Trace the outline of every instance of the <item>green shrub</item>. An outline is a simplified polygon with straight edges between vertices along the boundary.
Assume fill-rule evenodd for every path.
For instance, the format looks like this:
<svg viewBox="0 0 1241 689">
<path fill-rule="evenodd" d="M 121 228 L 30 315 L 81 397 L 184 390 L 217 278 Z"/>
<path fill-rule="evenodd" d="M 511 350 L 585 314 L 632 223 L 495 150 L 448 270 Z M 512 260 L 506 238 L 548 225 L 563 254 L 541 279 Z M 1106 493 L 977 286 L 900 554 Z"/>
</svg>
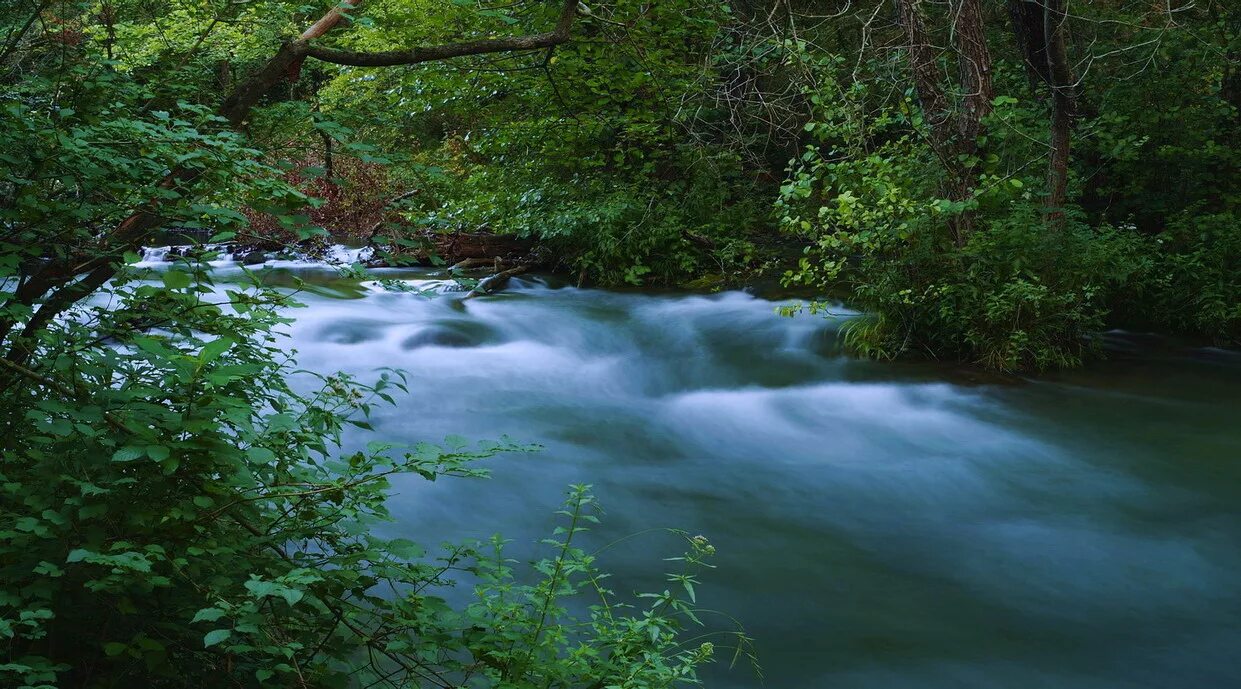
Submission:
<svg viewBox="0 0 1241 689">
<path fill-rule="evenodd" d="M 1241 343 L 1241 218 L 1231 213 L 1202 214 L 1185 213 L 1174 220 L 1166 230 L 1153 239 L 1149 259 L 1130 301 L 1122 308 L 1126 320 L 1141 326 L 1204 337 L 1217 345 L 1234 346 Z"/>
<path fill-rule="evenodd" d="M 1236 343 L 1241 322 L 1241 225 L 1231 208 L 1235 203 L 1234 152 L 1215 143 L 1235 127 L 1231 108 L 1206 86 L 1194 92 L 1194 106 L 1183 111 L 1209 124 L 1209 131 L 1161 129 L 1156 147 L 1140 131 L 1162 115 L 1148 110 L 1130 117 L 1108 110 L 1083 118 L 1079 130 L 1094 171 L 1070 170 L 1069 193 L 1106 206 L 1105 212 L 1069 204 L 1064 228 L 1056 229 L 1045 217 L 1041 162 L 1046 151 L 1045 103 L 1002 95 L 995 98 L 977 154 L 964 161 L 978 174 L 972 197 L 960 202 L 940 198 L 944 166 L 927 145 L 917 104 L 909 93 L 894 95 L 859 79 L 839 59 L 807 59 L 819 79 L 804 91 L 813 109 L 802 154 L 792 162 L 775 208 L 784 229 L 805 243 L 805 254 L 796 269 L 786 272 L 786 283 L 819 288 L 865 312 L 842 328 L 845 345 L 855 353 L 878 358 L 909 356 L 963 360 L 1000 370 L 1033 370 L 1077 366 L 1099 350 L 1098 332 L 1117 324 L 1203 336 L 1222 344 Z M 1019 94 L 1025 75 L 1000 63 L 996 82 Z M 960 246 L 953 239 L 952 225 L 968 217 L 969 232 Z M 1193 169 L 1193 178 L 1168 188 L 1165 177 Z M 1127 171 L 1120 178 L 1143 186 L 1119 186 L 1103 170 Z M 877 59 L 865 67 L 880 75 L 891 65 Z M 1126 86 L 1116 94 L 1137 98 L 1136 87 Z M 1142 231 L 1153 223 L 1160 233 Z"/>
<path fill-rule="evenodd" d="M 1035 210 L 1026 206 L 974 233 L 959 251 L 929 251 L 912 245 L 895 260 L 889 255 L 863 257 L 852 272 L 857 305 L 873 315 L 863 317 L 845 327 L 846 344 L 861 354 L 887 358 L 906 355 L 962 359 L 1000 370 L 1038 370 L 1079 365 L 1096 348 L 1092 335 L 1105 327 L 1110 296 L 1127 283 L 1137 268 L 1140 243 L 1122 233 L 1070 223 L 1061 235 L 1049 233 Z"/>
</svg>

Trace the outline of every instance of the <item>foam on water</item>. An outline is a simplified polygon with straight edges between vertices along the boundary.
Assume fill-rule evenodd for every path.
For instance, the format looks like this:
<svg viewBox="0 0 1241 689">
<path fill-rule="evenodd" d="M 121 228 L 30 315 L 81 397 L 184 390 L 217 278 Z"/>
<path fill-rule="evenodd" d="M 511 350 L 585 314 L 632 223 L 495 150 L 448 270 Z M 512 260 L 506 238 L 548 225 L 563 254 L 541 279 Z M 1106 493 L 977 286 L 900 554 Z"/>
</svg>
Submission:
<svg viewBox="0 0 1241 689">
<path fill-rule="evenodd" d="M 1221 648 L 1241 639 L 1241 586 L 1234 582 L 1241 558 L 1222 533 L 1241 540 L 1241 515 L 1222 506 L 1241 500 L 1241 469 L 1232 456 L 1180 468 L 1182 479 L 1208 465 L 1232 478 L 1177 484 L 1163 477 L 1166 461 L 1160 444 L 1130 442 L 1115 420 L 1132 417 L 1148 433 L 1151 417 L 1198 436 L 1222 433 L 1241 406 L 1237 393 L 1187 407 L 1180 399 L 1190 385 L 1217 397 L 1218 362 L 1204 375 L 1192 368 L 1182 376 L 1177 397 L 1127 378 L 1124 391 L 1101 388 L 1090 376 L 1012 387 L 964 387 L 947 382 L 935 366 L 890 366 L 844 358 L 832 344 L 846 309 L 831 318 L 779 318 L 779 304 L 737 291 L 714 295 L 650 295 L 552 287 L 526 279 L 499 296 L 461 302 L 461 295 L 381 294 L 347 302 L 312 297 L 290 332 L 304 365 L 319 370 L 346 369 L 361 375 L 381 364 L 409 371 L 413 394 L 374 419 L 379 435 L 413 442 L 448 434 L 542 443 L 544 451 L 490 462 L 496 479 L 477 484 L 398 482 L 393 532 L 433 539 L 502 533 L 528 543 L 547 531 L 546 513 L 569 482 L 592 482 L 610 513 L 596 536 L 603 541 L 655 527 L 677 526 L 709 534 L 721 548 L 720 566 L 700 589 L 709 606 L 734 612 L 759 640 L 770 687 L 1135 687 L 1145 675 L 1165 680 L 1241 678 Z M 667 585 L 650 571 L 666 553 L 635 545 L 604 559 L 624 588 Z M 712 686 L 756 687 L 754 678 L 734 673 L 712 678 Z M 1241 445 L 1214 440 L 1194 451 L 1208 454 Z M 1241 365 L 1225 373 L 1241 383 Z"/>
<path fill-rule="evenodd" d="M 591 536 L 591 548 L 648 529 L 674 526 L 709 535 L 721 553 L 698 592 L 706 606 L 735 614 L 757 640 L 770 687 L 920 688 L 1241 686 L 1234 650 L 1241 647 L 1241 509 L 1241 360 L 1230 354 L 1178 354 L 1144 364 L 1139 346 L 1112 363 L 1016 386 L 957 386 L 944 366 L 864 362 L 841 355 L 834 339 L 849 310 L 828 318 L 776 316 L 781 304 L 741 292 L 706 295 L 656 295 L 554 287 L 537 279 L 518 279 L 500 295 L 467 300 L 437 275 L 393 273 L 410 286 L 439 292 L 438 296 L 383 291 L 377 283 L 362 284 L 360 300 L 305 294 L 287 333 L 303 367 L 323 372 L 344 370 L 367 378 L 380 366 L 407 370 L 412 393 L 375 414 L 376 433 L 384 440 L 415 442 L 451 435 L 541 443 L 542 452 L 490 459 L 491 482 L 397 480 L 391 532 L 428 542 L 501 533 L 519 543 L 534 543 L 552 528 L 549 517 L 570 482 L 592 483 L 609 515 Z M 659 573 L 668 543 L 632 540 L 603 554 L 618 591 L 668 586 Z M 740 671 L 710 676 L 709 687 L 758 687 L 755 678 Z M 344 248 L 332 253 L 342 264 L 365 258 Z M 142 264 L 158 268 L 165 254 L 150 249 Z M 359 430 L 347 439 L 358 444 L 372 437 Z"/>
<path fill-rule="evenodd" d="M 266 252 L 266 260 L 249 267 L 282 268 L 320 268 L 328 266 L 346 266 L 358 263 L 363 263 L 373 256 L 373 249 L 369 247 L 351 247 L 337 244 L 329 247 L 322 257 L 306 257 L 291 259 L 275 259 L 276 252 Z M 220 257 L 208 263 L 215 268 L 234 268 L 240 266 L 243 262 L 234 258 L 233 249 L 229 245 L 206 244 L 202 245 L 172 245 L 143 248 L 140 261 L 134 265 L 139 268 L 155 269 L 168 267 L 173 258 L 170 254 L 193 249 L 209 252 L 220 252 Z"/>
</svg>

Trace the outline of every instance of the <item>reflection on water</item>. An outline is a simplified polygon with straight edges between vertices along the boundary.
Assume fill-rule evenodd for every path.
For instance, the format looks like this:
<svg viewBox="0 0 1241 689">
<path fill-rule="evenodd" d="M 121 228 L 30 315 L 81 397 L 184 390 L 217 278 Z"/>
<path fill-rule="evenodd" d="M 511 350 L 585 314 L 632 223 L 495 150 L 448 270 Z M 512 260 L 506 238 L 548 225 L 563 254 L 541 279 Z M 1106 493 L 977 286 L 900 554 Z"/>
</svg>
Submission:
<svg viewBox="0 0 1241 689">
<path fill-rule="evenodd" d="M 449 434 L 542 443 L 544 451 L 490 460 L 491 481 L 402 482 L 395 500 L 396 531 L 427 541 L 503 534 L 522 543 L 544 536 L 567 484 L 591 482 L 609 512 L 596 543 L 654 527 L 675 526 L 708 535 L 721 553 L 699 600 L 736 616 L 756 639 L 768 686 L 793 689 L 943 687 L 1095 688 L 1241 686 L 1241 414 L 1241 355 L 1213 350 L 1187 350 L 1115 335 L 1113 360 L 1078 372 L 1017 384 L 964 385 L 951 367 L 863 362 L 838 355 L 832 320 L 776 317 L 774 303 L 739 292 L 716 295 L 649 295 L 547 287 L 525 280 L 503 295 L 473 300 L 373 292 L 358 300 L 309 295 L 290 332 L 303 367 L 365 374 L 380 365 L 410 372 L 413 393 L 375 419 L 378 433 L 393 440 L 433 440 Z M 604 558 L 618 589 L 663 586 L 658 570 L 673 544 L 654 537 L 627 541 Z M 709 687 L 758 687 L 752 673 L 712 670 Z"/>
</svg>

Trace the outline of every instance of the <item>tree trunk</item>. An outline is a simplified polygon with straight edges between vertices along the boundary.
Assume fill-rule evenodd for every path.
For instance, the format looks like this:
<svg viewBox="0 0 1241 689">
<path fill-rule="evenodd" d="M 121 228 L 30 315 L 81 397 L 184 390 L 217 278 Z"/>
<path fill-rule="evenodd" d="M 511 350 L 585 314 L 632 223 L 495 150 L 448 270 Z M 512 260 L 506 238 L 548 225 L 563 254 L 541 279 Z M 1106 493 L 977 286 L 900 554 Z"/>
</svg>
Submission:
<svg viewBox="0 0 1241 689">
<path fill-rule="evenodd" d="M 1064 205 L 1066 201 L 1071 134 L 1075 105 L 1074 80 L 1071 68 L 1068 62 L 1065 40 L 1067 17 L 1067 0 L 1044 0 L 1044 32 L 1046 40 L 1046 54 L 1052 94 L 1050 122 L 1050 157 L 1048 175 L 1047 217 L 1049 228 L 1055 231 L 1063 229 L 1065 218 Z"/>
<path fill-rule="evenodd" d="M 972 158 L 978 153 L 977 141 L 983 130 L 982 120 L 990 111 L 993 97 L 992 62 L 987 45 L 980 0 L 950 0 L 950 16 L 954 21 L 951 31 L 956 47 L 961 94 L 959 104 L 955 108 L 946 94 L 936 59 L 936 52 L 926 27 L 920 0 L 895 0 L 901 24 L 904 30 L 915 91 L 929 129 L 929 143 L 946 171 L 942 192 L 950 201 L 967 203 L 972 199 L 977 183 L 977 166 Z M 964 209 L 949 222 L 953 241 L 958 246 L 963 246 L 973 228 L 974 212 Z"/>
<path fill-rule="evenodd" d="M 927 31 L 921 7 L 921 0 L 896 0 L 900 22 L 905 34 L 906 44 L 915 91 L 925 119 L 930 128 L 930 138 L 934 146 L 944 146 L 949 139 L 950 127 L 944 126 L 951 121 L 951 112 L 936 62 L 936 53 Z"/>
<path fill-rule="evenodd" d="M 973 198 L 978 178 L 978 140 L 983 131 L 982 120 L 991 111 L 994 95 L 992 81 L 992 63 L 987 44 L 980 0 L 953 0 L 949 7 L 957 19 L 953 31 L 957 53 L 959 79 L 962 92 L 961 112 L 957 124 L 958 136 L 954 159 L 959 161 L 957 196 L 951 200 L 967 202 Z M 973 229 L 974 212 L 966 209 L 957 216 L 954 239 L 957 246 L 963 246 Z"/>
<path fill-rule="evenodd" d="M 1049 81 L 1042 7 L 1031 0 L 1008 0 L 1007 3 L 1013 36 L 1020 56 L 1030 82 L 1031 90 L 1037 93 L 1041 85 Z"/>
<path fill-rule="evenodd" d="M 982 119 L 990 113 L 994 96 L 992 81 L 992 61 L 987 44 L 980 0 L 954 0 L 952 4 L 957 20 L 954 30 L 958 55 L 959 76 L 962 92 L 962 111 L 958 125 L 962 145 L 969 148 L 973 152 L 977 150 L 977 140 L 982 130 Z"/>
<path fill-rule="evenodd" d="M 323 143 L 323 163 L 325 179 L 330 183 L 335 183 L 334 154 L 334 140 L 332 136 L 326 132 L 320 131 L 320 137 Z"/>
<path fill-rule="evenodd" d="M 1059 231 L 1064 227 L 1073 122 L 1076 107 L 1075 78 L 1067 56 L 1066 42 L 1067 24 L 1067 0 L 1007 0 L 1015 42 L 1030 73 L 1047 85 L 1051 96 L 1049 120 L 1049 159 L 1047 181 L 1046 217 L 1048 228 L 1053 231 Z"/>
</svg>

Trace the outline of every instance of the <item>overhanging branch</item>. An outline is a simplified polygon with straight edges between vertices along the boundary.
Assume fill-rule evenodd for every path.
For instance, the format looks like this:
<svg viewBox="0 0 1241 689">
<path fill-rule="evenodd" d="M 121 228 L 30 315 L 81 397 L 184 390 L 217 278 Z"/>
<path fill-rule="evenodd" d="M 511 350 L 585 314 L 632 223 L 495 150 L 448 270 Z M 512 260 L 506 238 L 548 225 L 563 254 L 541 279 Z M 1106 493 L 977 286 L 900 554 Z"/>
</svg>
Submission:
<svg viewBox="0 0 1241 689">
<path fill-rule="evenodd" d="M 399 66 L 490 53 L 546 49 L 565 43 L 570 39 L 570 30 L 579 8 L 579 0 L 565 0 L 553 31 L 505 38 L 493 38 L 393 51 L 366 53 L 318 47 L 312 43 L 339 25 L 364 0 L 351 0 L 332 9 L 294 40 L 284 43 L 274 55 L 240 84 L 224 99 L 218 112 L 233 128 L 242 126 L 253 108 L 271 89 L 286 78 L 296 80 L 303 59 L 310 57 L 334 64 L 368 67 Z M 29 337 L 113 276 L 116 259 L 123 250 L 136 248 L 163 223 L 159 202 L 155 201 L 149 207 L 137 209 L 101 240 L 93 257 L 72 256 L 46 264 L 18 288 L 17 303 L 32 307 L 41 297 L 46 297 L 34 317 L 26 323 L 23 333 Z M 191 182 L 197 174 L 190 168 L 175 168 L 157 184 L 165 188 Z M 22 364 L 33 350 L 26 347 L 13 347 L 7 355 L 11 363 Z M 12 317 L 0 316 L 0 342 L 19 324 Z M 75 282 L 75 277 L 85 272 L 87 277 Z"/>
<path fill-rule="evenodd" d="M 293 44 L 296 50 L 309 57 L 335 64 L 364 67 L 383 67 L 415 64 L 424 62 L 444 60 L 464 56 L 503 52 L 545 49 L 567 42 L 570 37 L 570 30 L 578 8 L 578 0 L 566 0 L 555 28 L 552 32 L 502 38 L 484 39 L 432 46 L 417 47 L 401 50 L 373 52 L 358 52 L 326 48 L 300 41 Z"/>
</svg>

